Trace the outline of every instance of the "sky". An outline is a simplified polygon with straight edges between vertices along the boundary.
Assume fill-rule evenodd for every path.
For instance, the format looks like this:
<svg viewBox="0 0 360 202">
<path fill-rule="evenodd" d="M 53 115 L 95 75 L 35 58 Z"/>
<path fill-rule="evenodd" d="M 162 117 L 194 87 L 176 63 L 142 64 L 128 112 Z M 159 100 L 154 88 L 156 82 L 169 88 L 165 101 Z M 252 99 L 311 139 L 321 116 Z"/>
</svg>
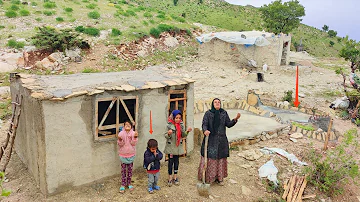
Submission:
<svg viewBox="0 0 360 202">
<path fill-rule="evenodd" d="M 302 19 L 302 23 L 311 26 L 321 29 L 324 24 L 328 25 L 330 29 L 337 31 L 339 37 L 344 37 L 348 34 L 351 39 L 353 39 L 360 41 L 360 15 L 359 11 L 360 5 L 360 0 L 341 0 L 343 1 L 335 0 L 299 0 L 300 4 L 305 7 L 305 15 Z M 256 7 L 260 7 L 265 4 L 268 4 L 272 2 L 272 0 L 224 0 L 229 3 L 239 5 L 251 5 Z"/>
</svg>

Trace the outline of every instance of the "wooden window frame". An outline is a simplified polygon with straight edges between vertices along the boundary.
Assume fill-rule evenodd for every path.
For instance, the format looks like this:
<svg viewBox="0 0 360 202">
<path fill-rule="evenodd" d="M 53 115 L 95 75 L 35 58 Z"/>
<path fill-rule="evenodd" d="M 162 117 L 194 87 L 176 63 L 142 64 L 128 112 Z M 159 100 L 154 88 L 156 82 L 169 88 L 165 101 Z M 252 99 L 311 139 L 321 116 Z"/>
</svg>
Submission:
<svg viewBox="0 0 360 202">
<path fill-rule="evenodd" d="M 95 110 L 94 139 L 95 141 L 99 141 L 116 139 L 117 135 L 119 132 L 119 127 L 125 125 L 122 123 L 120 123 L 120 103 L 124 108 L 126 113 L 130 120 L 131 121 L 137 123 L 138 117 L 138 111 L 139 107 L 138 96 L 115 96 L 111 98 L 97 98 L 95 102 Z M 98 125 L 98 112 L 99 102 L 103 102 L 104 101 L 112 101 L 105 113 L 100 123 Z M 115 105 L 116 107 L 116 117 L 115 124 L 102 126 L 104 125 L 102 125 L 106 119 L 111 110 Z M 125 100 L 135 100 L 135 117 L 132 117 L 124 101 Z M 116 134 L 113 134 L 100 137 L 98 136 L 99 132 L 100 129 L 104 130 L 108 129 L 112 129 L 115 128 L 116 130 Z M 137 130 L 138 124 L 135 125 L 135 130 Z"/>
<path fill-rule="evenodd" d="M 171 113 L 170 110 L 170 103 L 175 101 L 175 109 L 178 109 L 178 102 L 180 101 L 184 101 L 183 112 L 182 111 L 183 115 L 182 119 L 186 130 L 186 118 L 187 100 L 187 90 L 183 89 L 185 90 L 169 90 L 168 97 L 168 112 Z M 186 145 L 186 138 L 182 138 L 184 151 L 185 152 L 183 156 L 186 156 L 187 152 Z M 185 96 L 182 98 L 175 98 L 171 99 L 171 95 L 174 94 L 182 94 Z"/>
</svg>

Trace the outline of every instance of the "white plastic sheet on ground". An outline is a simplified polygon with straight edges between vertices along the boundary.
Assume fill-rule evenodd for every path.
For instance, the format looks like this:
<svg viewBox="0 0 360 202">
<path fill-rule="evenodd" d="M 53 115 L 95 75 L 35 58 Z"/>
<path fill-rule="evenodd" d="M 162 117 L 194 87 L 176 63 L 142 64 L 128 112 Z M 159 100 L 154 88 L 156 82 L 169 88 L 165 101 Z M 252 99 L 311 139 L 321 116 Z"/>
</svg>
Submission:
<svg viewBox="0 0 360 202">
<path fill-rule="evenodd" d="M 266 46 L 270 44 L 270 43 L 267 39 L 260 35 L 250 34 L 250 32 L 217 32 L 215 33 L 202 34 L 200 37 L 195 37 L 200 44 L 205 43 L 210 41 L 214 38 L 217 38 L 221 40 L 225 41 L 229 43 L 240 44 L 251 45 L 262 46 Z M 243 38 L 242 35 L 246 37 L 247 38 Z"/>
<path fill-rule="evenodd" d="M 273 182 L 276 187 L 278 184 L 277 176 L 278 170 L 275 166 L 273 161 L 272 159 L 263 165 L 258 169 L 259 173 L 259 176 L 263 178 L 264 177 L 268 177 L 266 178 Z"/>
<path fill-rule="evenodd" d="M 293 154 L 291 154 L 282 149 L 278 148 L 269 148 L 265 147 L 259 150 L 261 151 L 261 152 L 265 154 L 277 153 L 281 155 L 282 156 L 286 157 L 287 159 L 291 161 L 291 163 L 295 163 L 294 162 L 302 166 L 307 166 L 308 164 L 297 159 L 297 157 Z"/>
</svg>

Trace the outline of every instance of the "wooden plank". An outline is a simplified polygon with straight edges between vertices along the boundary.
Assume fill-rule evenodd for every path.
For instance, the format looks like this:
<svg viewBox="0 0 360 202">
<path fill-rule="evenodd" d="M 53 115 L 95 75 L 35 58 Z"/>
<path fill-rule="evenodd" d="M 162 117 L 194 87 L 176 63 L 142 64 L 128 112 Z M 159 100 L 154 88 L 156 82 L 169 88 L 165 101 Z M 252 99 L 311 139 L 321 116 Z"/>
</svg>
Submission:
<svg viewBox="0 0 360 202">
<path fill-rule="evenodd" d="M 125 103 L 122 98 L 119 98 L 119 99 L 123 106 L 131 122 L 133 123 L 134 121 L 133 116 L 132 118 L 131 114 L 128 109 Z"/>
<path fill-rule="evenodd" d="M 119 134 L 119 101 L 117 98 L 116 105 L 116 134 Z"/>
<path fill-rule="evenodd" d="M 98 98 L 95 100 L 99 102 L 106 101 L 111 101 L 115 98 L 113 97 L 109 98 L 109 97 L 105 98 Z"/>
<path fill-rule="evenodd" d="M 293 193 L 291 202 L 295 202 L 297 198 L 300 188 L 303 183 L 304 177 L 299 177 L 299 178 L 296 184 L 295 185 L 294 191 Z"/>
<path fill-rule="evenodd" d="M 147 87 L 148 85 L 151 89 L 162 88 L 164 87 L 167 86 L 159 82 L 147 82 Z"/>
<path fill-rule="evenodd" d="M 116 98 L 113 98 L 113 99 L 107 110 L 104 115 L 99 125 L 99 127 L 101 127 L 106 119 L 115 102 L 116 100 Z"/>
<path fill-rule="evenodd" d="M 171 86 L 180 85 L 176 82 L 171 80 L 168 80 L 164 81 L 160 81 L 163 83 L 169 86 Z"/>
<path fill-rule="evenodd" d="M 292 181 L 294 176 L 291 176 L 289 180 L 286 181 L 286 183 L 284 183 L 284 192 L 282 196 L 282 200 L 283 198 L 285 200 L 288 194 L 290 187 L 290 185 Z"/>
<path fill-rule="evenodd" d="M 186 90 L 169 90 L 169 93 L 172 94 L 182 94 L 186 93 Z"/>
<path fill-rule="evenodd" d="M 184 102 L 183 111 L 183 121 L 185 125 L 186 130 L 187 128 L 186 118 L 187 106 L 187 95 L 185 90 L 184 94 L 184 98 L 185 98 Z"/>
<path fill-rule="evenodd" d="M 98 101 L 95 101 L 95 125 L 94 123 L 95 127 L 94 140 L 98 140 L 98 130 L 99 132 L 98 125 Z"/>
<path fill-rule="evenodd" d="M 298 202 L 302 201 L 302 196 L 305 188 L 307 184 L 306 176 L 305 178 L 304 176 L 304 180 L 299 191 L 298 195 L 296 199 L 296 202 Z"/>
<path fill-rule="evenodd" d="M 185 98 L 172 98 L 174 99 L 169 99 L 169 102 L 174 101 L 182 101 L 187 99 Z"/>
<path fill-rule="evenodd" d="M 178 110 L 178 101 L 175 101 L 175 109 Z M 175 120 L 175 117 L 174 118 Z"/>
<path fill-rule="evenodd" d="M 138 131 L 138 123 L 137 125 L 138 118 L 139 106 L 138 97 L 136 96 L 135 111 L 135 130 Z"/>
<path fill-rule="evenodd" d="M 332 126 L 333 120 L 331 117 L 328 127 L 328 129 L 325 139 L 324 148 L 323 148 L 326 152 L 328 145 L 329 139 Z"/>
<path fill-rule="evenodd" d="M 289 192 L 287 196 L 287 200 L 285 201 L 290 202 L 291 202 L 292 196 L 294 190 L 294 186 L 297 179 L 297 176 L 296 175 L 292 177 L 294 178 L 291 180 Z"/>
<path fill-rule="evenodd" d="M 189 84 L 187 83 L 189 82 L 179 79 L 174 79 L 172 80 L 180 84 L 181 85 Z"/>
<path fill-rule="evenodd" d="M 191 83 L 195 82 L 195 80 L 187 78 L 182 78 L 180 79 L 187 81 L 185 82 Z"/>
<path fill-rule="evenodd" d="M 134 91 L 137 89 L 135 87 L 130 85 L 125 84 L 123 85 L 119 86 L 127 92 Z"/>
<path fill-rule="evenodd" d="M 104 130 L 113 129 L 117 127 L 116 124 L 111 124 L 113 125 L 108 125 L 102 126 L 97 129 L 101 130 Z M 120 127 L 124 125 L 123 123 L 119 123 L 119 127 Z"/>
<path fill-rule="evenodd" d="M 306 199 L 315 198 L 316 196 L 316 194 L 311 194 L 313 195 L 306 195 L 302 197 L 302 200 Z"/>
<path fill-rule="evenodd" d="M 172 102 L 168 101 L 168 105 L 167 116 L 171 115 L 168 113 L 172 113 L 170 111 L 170 107 L 171 103 Z M 169 91 L 168 96 L 168 100 L 170 100 L 171 93 L 170 92 L 172 91 Z"/>
</svg>

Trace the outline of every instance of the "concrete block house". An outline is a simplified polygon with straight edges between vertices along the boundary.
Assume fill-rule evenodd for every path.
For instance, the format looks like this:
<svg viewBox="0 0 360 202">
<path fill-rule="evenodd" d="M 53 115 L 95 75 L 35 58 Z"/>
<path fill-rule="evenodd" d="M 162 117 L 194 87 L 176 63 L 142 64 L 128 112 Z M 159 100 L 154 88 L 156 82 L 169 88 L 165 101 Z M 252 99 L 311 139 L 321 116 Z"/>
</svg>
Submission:
<svg viewBox="0 0 360 202">
<path fill-rule="evenodd" d="M 11 96 L 22 95 L 23 99 L 21 108 L 22 112 L 17 130 L 17 136 L 15 142 L 15 148 L 18 155 L 33 176 L 42 193 L 46 195 L 56 193 L 104 178 L 120 174 L 120 163 L 118 159 L 116 137 L 125 120 L 129 119 L 136 122 L 136 129 L 139 133 L 139 140 L 137 146 L 138 154 L 134 162 L 134 168 L 142 167 L 143 159 L 143 153 L 146 148 L 148 139 L 153 138 L 158 140 L 160 151 L 165 148 L 165 142 L 164 134 L 166 130 L 167 117 L 172 110 L 177 109 L 183 111 L 183 119 L 187 127 L 193 127 L 194 101 L 194 80 L 159 74 L 154 68 L 148 68 L 147 70 L 104 73 L 42 76 L 21 74 L 11 74 Z M 194 149 L 193 133 L 190 133 L 183 145 L 188 153 Z M 150 112 L 152 116 L 152 134 L 149 133 L 150 125 Z"/>
</svg>

